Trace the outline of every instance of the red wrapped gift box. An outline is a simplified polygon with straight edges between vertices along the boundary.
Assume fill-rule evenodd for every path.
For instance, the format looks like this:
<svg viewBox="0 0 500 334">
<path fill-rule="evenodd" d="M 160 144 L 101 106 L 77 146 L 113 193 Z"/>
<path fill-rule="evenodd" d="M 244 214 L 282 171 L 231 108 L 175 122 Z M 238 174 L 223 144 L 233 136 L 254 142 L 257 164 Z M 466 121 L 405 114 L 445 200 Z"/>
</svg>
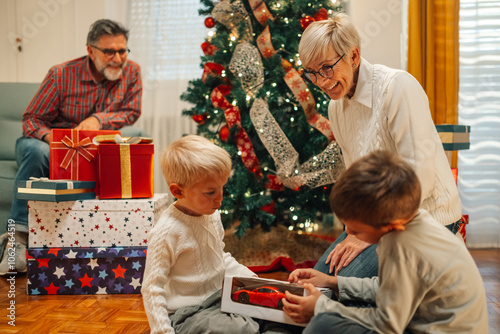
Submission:
<svg viewBox="0 0 500 334">
<path fill-rule="evenodd" d="M 98 147 L 99 161 L 98 165 L 100 185 L 99 195 L 101 199 L 124 198 L 146 198 L 153 197 L 154 191 L 154 176 L 153 172 L 154 164 L 153 160 L 154 148 L 154 144 L 100 144 Z"/>
<path fill-rule="evenodd" d="M 65 129 L 52 129 L 52 141 L 50 145 L 49 175 L 51 179 L 62 179 L 86 181 L 96 181 L 97 188 L 98 176 L 97 165 L 98 161 L 97 156 L 97 146 L 92 143 L 93 138 L 98 135 L 109 135 L 120 134 L 120 130 L 87 130 Z"/>
</svg>

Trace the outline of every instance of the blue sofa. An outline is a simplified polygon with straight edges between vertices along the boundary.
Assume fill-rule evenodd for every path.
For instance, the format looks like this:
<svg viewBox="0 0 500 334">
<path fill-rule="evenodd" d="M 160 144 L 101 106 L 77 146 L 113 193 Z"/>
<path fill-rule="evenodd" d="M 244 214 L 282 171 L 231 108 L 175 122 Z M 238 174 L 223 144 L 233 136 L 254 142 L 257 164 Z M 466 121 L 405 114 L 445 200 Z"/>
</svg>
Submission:
<svg viewBox="0 0 500 334">
<path fill-rule="evenodd" d="M 13 193 L 14 179 L 17 172 L 17 164 L 15 158 L 15 142 L 22 134 L 22 115 L 34 96 L 39 87 L 39 83 L 5 83 L 0 83 L 0 186 L 0 235 L 4 232 L 10 213 Z M 121 130 L 123 136 L 146 136 L 141 129 L 133 126 L 126 127 Z"/>
</svg>

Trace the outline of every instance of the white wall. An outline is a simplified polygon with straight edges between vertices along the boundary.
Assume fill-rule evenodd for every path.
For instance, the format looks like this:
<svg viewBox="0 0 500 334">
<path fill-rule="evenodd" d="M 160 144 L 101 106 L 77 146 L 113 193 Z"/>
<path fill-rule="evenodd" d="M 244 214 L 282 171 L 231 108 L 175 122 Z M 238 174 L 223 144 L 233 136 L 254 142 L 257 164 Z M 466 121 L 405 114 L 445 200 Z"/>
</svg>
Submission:
<svg viewBox="0 0 500 334">
<path fill-rule="evenodd" d="M 51 66 L 82 56 L 86 54 L 86 38 L 89 27 L 95 20 L 102 18 L 110 18 L 125 23 L 127 1 L 113 0 L 87 0 L 83 1 L 71 0 L 1 0 L 0 5 L 0 56 L 0 82 L 41 82 Z"/>
<path fill-rule="evenodd" d="M 383 64 L 395 68 L 405 68 L 405 57 L 401 54 L 405 54 L 402 13 L 404 10 L 405 0 L 372 0 L 368 1 L 352 0 L 347 4 L 347 10 L 359 32 L 361 37 L 361 55 L 373 64 Z"/>
</svg>

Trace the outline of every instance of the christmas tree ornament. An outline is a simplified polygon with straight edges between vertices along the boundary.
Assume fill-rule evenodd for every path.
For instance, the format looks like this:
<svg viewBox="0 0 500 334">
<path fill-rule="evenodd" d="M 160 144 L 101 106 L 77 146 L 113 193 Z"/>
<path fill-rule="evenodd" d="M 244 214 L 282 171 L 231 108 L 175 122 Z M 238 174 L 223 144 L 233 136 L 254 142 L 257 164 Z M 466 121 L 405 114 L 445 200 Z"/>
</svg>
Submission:
<svg viewBox="0 0 500 334">
<path fill-rule="evenodd" d="M 276 202 L 272 201 L 271 202 L 261 207 L 260 210 L 268 213 L 274 215 L 276 215 L 276 210 L 275 203 Z"/>
<path fill-rule="evenodd" d="M 258 48 L 248 42 L 244 42 L 237 45 L 235 49 L 229 65 L 229 69 L 234 75 L 240 79 L 241 85 L 242 87 L 249 96 L 253 97 L 256 89 L 260 87 L 264 80 L 264 73 L 262 60 Z"/>
<path fill-rule="evenodd" d="M 211 17 L 207 17 L 204 22 L 205 26 L 210 29 L 211 27 L 212 29 L 215 25 L 215 20 Z"/>
<path fill-rule="evenodd" d="M 316 21 L 327 20 L 329 17 L 328 11 L 324 8 L 320 8 L 317 13 L 314 14 L 314 20 Z"/>
<path fill-rule="evenodd" d="M 311 23 L 315 21 L 315 19 L 313 17 L 309 16 L 305 16 L 300 19 L 300 23 L 302 30 L 305 30 Z"/>
<path fill-rule="evenodd" d="M 218 49 L 218 48 L 210 43 L 211 42 L 206 41 L 202 43 L 201 46 L 203 53 L 207 56 L 212 56 Z"/>
<path fill-rule="evenodd" d="M 222 75 L 223 71 L 225 70 L 224 66 L 221 65 L 213 62 L 208 62 L 204 64 L 204 70 L 202 76 L 202 80 L 205 84 L 207 79 L 210 76 L 218 76 Z"/>
<path fill-rule="evenodd" d="M 203 114 L 193 115 L 192 118 L 195 122 L 201 125 L 204 124 L 207 119 L 208 114 L 206 113 Z"/>
<path fill-rule="evenodd" d="M 230 130 L 228 126 L 226 125 L 225 125 L 220 129 L 219 134 L 219 139 L 220 137 L 221 141 L 226 142 L 228 139 L 230 134 Z"/>
</svg>

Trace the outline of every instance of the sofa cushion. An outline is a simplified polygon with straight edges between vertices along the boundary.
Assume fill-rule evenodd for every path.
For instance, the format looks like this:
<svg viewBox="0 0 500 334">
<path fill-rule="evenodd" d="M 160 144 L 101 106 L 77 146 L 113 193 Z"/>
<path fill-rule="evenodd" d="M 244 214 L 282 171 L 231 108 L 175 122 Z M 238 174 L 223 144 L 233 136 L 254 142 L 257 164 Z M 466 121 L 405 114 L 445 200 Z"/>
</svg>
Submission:
<svg viewBox="0 0 500 334">
<path fill-rule="evenodd" d="M 10 160 L 15 161 L 15 143 L 18 138 L 22 136 L 22 125 L 21 121 L 5 120 L 0 120 L 0 139 L 1 137 L 4 144 L 0 145 L 0 160 Z"/>
</svg>

